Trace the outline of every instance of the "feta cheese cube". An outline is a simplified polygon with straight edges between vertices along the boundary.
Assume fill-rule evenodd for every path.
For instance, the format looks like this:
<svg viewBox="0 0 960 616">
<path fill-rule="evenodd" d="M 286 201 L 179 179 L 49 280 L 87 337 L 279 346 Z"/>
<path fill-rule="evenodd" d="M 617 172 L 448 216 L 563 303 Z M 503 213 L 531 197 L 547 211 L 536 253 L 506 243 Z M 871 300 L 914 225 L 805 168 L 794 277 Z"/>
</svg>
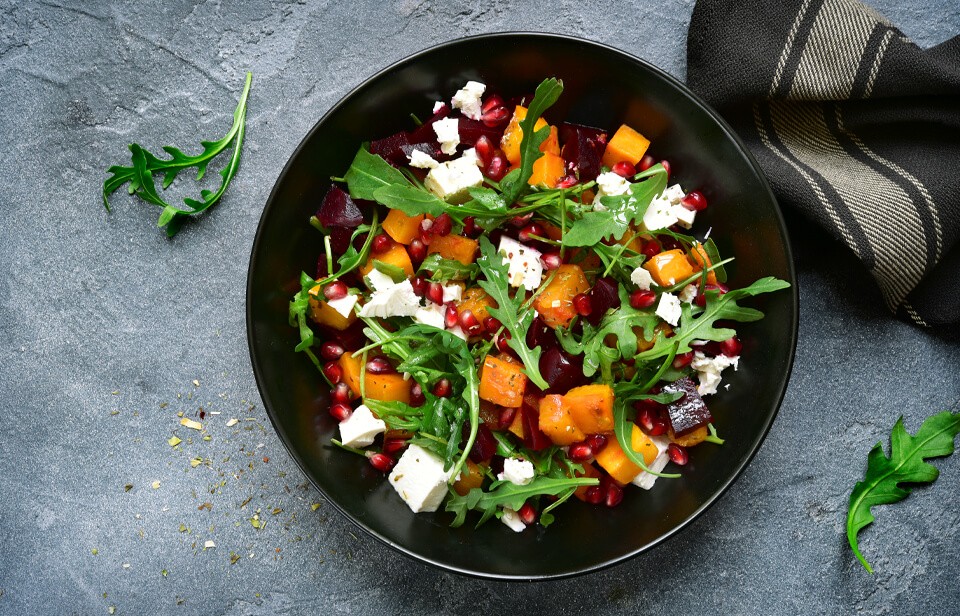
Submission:
<svg viewBox="0 0 960 616">
<path fill-rule="evenodd" d="M 621 176 L 612 172 L 601 173 L 596 179 L 597 191 L 593 203 L 594 210 L 603 211 L 606 209 L 600 201 L 602 196 L 613 196 L 622 195 L 628 192 L 631 183 Z"/>
<path fill-rule="evenodd" d="M 672 206 L 672 212 L 676 217 L 680 226 L 690 230 L 694 222 L 696 214 L 696 211 L 689 210 L 681 205 L 677 204 Z"/>
<path fill-rule="evenodd" d="M 451 103 L 454 109 L 460 109 L 466 117 L 476 120 L 479 120 L 481 116 L 481 98 L 485 91 L 486 86 L 482 83 L 474 81 L 468 81 L 465 86 L 456 92 L 452 98 Z"/>
<path fill-rule="evenodd" d="M 442 286 L 442 302 L 445 304 L 451 301 L 460 301 L 462 296 L 463 289 L 459 285 Z"/>
<path fill-rule="evenodd" d="M 351 317 L 354 307 L 358 301 L 358 296 L 354 294 L 348 294 L 342 298 L 333 300 L 328 300 L 327 304 L 345 318 Z"/>
<path fill-rule="evenodd" d="M 681 200 L 685 195 L 684 191 L 679 184 L 675 184 L 665 189 L 660 197 L 672 204 L 679 204 Z"/>
<path fill-rule="evenodd" d="M 498 252 L 504 256 L 504 261 L 508 266 L 508 275 L 509 283 L 516 288 L 522 286 L 528 290 L 533 291 L 540 285 L 543 270 L 540 251 L 525 245 L 507 236 L 503 236 L 499 245 Z"/>
<path fill-rule="evenodd" d="M 483 182 L 483 176 L 475 161 L 475 157 L 465 156 L 441 164 L 430 170 L 424 181 L 425 187 L 440 199 L 454 203 L 465 201 L 469 197 L 468 188 L 481 186 Z"/>
<path fill-rule="evenodd" d="M 381 290 L 375 291 L 359 313 L 361 317 L 375 317 L 386 318 L 392 316 L 414 316 L 420 307 L 420 299 L 415 293 L 409 280 L 404 280 L 403 282 Z"/>
<path fill-rule="evenodd" d="M 501 522 L 515 532 L 522 532 L 527 527 L 520 518 L 518 513 L 509 507 L 503 507 L 502 514 L 500 518 Z"/>
<path fill-rule="evenodd" d="M 441 164 L 428 154 L 425 153 L 419 150 L 414 149 L 408 157 L 412 167 L 424 169 L 432 169 Z"/>
<path fill-rule="evenodd" d="M 397 285 L 389 275 L 385 274 L 374 268 L 365 277 L 370 287 L 374 291 L 382 291 Z"/>
<path fill-rule="evenodd" d="M 719 355 L 715 357 L 707 357 L 701 351 L 696 351 L 690 365 L 693 369 L 697 371 L 699 379 L 698 392 L 701 396 L 716 393 L 717 387 L 721 381 L 721 375 L 722 371 L 731 366 L 737 371 L 740 356 L 728 357 L 724 355 Z"/>
<path fill-rule="evenodd" d="M 453 470 L 443 471 L 444 461 L 431 452 L 415 444 L 410 444 L 389 475 L 389 483 L 414 513 L 436 511 L 447 492 L 447 485 Z"/>
<path fill-rule="evenodd" d="M 457 118 L 447 118 L 434 122 L 433 128 L 437 136 L 437 140 L 441 146 L 441 150 L 444 154 L 453 155 L 456 151 L 457 146 L 460 144 L 460 139 L 458 129 L 459 122 Z"/>
<path fill-rule="evenodd" d="M 413 317 L 415 322 L 441 329 L 445 329 L 445 316 L 446 306 L 435 304 L 429 301 L 427 306 L 419 308 Z"/>
<path fill-rule="evenodd" d="M 667 450 L 670 441 L 662 436 L 652 436 L 651 439 L 658 448 L 658 453 L 652 463 L 648 466 L 651 471 L 655 473 L 661 472 L 669 461 L 669 457 Z M 646 490 L 650 490 L 653 486 L 658 477 L 655 475 L 646 471 L 642 471 L 630 482 L 634 485 Z"/>
<path fill-rule="evenodd" d="M 677 326 L 682 314 L 681 305 L 679 298 L 671 293 L 662 293 L 656 310 L 655 314 L 663 319 L 672 326 Z"/>
<path fill-rule="evenodd" d="M 446 331 L 450 331 L 449 332 L 466 341 L 468 340 L 468 336 L 464 330 L 458 325 L 456 325 Z"/>
<path fill-rule="evenodd" d="M 677 223 L 678 219 L 675 213 L 675 209 L 673 205 L 661 195 L 653 199 L 644 214 L 642 221 L 645 228 L 650 231 L 667 228 Z"/>
<path fill-rule="evenodd" d="M 649 290 L 653 281 L 651 274 L 647 270 L 642 267 L 636 267 L 631 274 L 631 281 L 641 290 Z"/>
<path fill-rule="evenodd" d="M 498 474 L 498 479 L 505 480 L 517 485 L 526 485 L 533 481 L 535 474 L 534 467 L 532 463 L 526 460 L 515 458 L 506 458 L 503 464 L 503 472 Z"/>
<path fill-rule="evenodd" d="M 678 295 L 680 301 L 688 304 L 693 302 L 696 297 L 698 293 L 697 284 L 690 283 L 683 288 Z"/>
<path fill-rule="evenodd" d="M 342 444 L 351 447 L 365 447 L 372 444 L 376 436 L 382 433 L 387 429 L 383 421 L 375 417 L 366 405 L 360 405 L 349 418 L 339 423 L 339 428 Z"/>
<path fill-rule="evenodd" d="M 442 101 L 436 101 L 432 109 L 432 113 L 435 114 L 441 111 L 446 105 L 446 103 Z"/>
</svg>

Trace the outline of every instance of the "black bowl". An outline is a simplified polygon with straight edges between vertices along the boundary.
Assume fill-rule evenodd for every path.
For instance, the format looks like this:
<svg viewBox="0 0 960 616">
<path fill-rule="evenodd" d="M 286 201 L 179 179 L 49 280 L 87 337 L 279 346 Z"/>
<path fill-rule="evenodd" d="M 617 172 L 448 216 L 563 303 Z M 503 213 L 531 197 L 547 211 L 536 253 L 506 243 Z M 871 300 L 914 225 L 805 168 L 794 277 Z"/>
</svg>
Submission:
<svg viewBox="0 0 960 616">
<path fill-rule="evenodd" d="M 758 166 L 729 127 L 714 112 L 675 79 L 643 61 L 604 45 L 565 36 L 510 32 L 466 38 L 422 51 L 378 73 L 347 95 L 319 121 L 295 151 L 277 181 L 263 212 L 251 255 L 247 294 L 247 325 L 252 362 L 261 396 L 277 432 L 305 474 L 335 507 L 364 530 L 403 553 L 451 571 L 490 578 L 523 580 L 562 577 L 591 571 L 627 559 L 662 542 L 695 519 L 729 487 L 755 454 L 773 421 L 786 387 L 795 350 L 798 308 L 791 254 L 781 213 Z M 762 276 L 776 276 L 793 283 L 793 288 L 749 302 L 767 313 L 764 321 L 742 326 L 743 358 L 739 371 L 724 376 L 730 387 L 710 401 L 724 446 L 705 444 L 694 449 L 680 480 L 660 480 L 652 491 L 630 489 L 618 508 L 589 506 L 573 499 L 556 511 L 556 522 L 546 530 L 535 526 L 518 535 L 494 520 L 476 530 L 470 523 L 456 529 L 449 528 L 450 514 L 412 514 L 381 475 L 361 458 L 328 444 L 337 427 L 327 412 L 326 386 L 307 357 L 294 352 L 298 332 L 287 324 L 287 305 L 302 269 L 312 275 L 321 246 L 318 233 L 308 223 L 332 177 L 344 174 L 360 143 L 411 128 L 410 113 L 426 115 L 435 100 L 446 100 L 470 78 L 506 95 L 529 93 L 547 75 L 564 80 L 564 94 L 546 116 L 551 121 L 567 120 L 614 130 L 625 121 L 652 140 L 652 153 L 673 163 L 673 178 L 688 189 L 701 188 L 711 206 L 697 218 L 701 232 L 710 227 L 722 254 L 738 257 L 728 268 L 732 286 L 743 286 Z"/>
</svg>

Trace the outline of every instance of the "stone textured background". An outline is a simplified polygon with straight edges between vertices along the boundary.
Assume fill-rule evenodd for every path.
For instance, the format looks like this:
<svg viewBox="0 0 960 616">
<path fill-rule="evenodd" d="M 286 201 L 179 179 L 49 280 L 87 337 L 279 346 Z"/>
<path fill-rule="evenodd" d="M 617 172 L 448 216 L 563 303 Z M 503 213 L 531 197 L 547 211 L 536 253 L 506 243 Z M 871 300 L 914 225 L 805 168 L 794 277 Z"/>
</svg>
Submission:
<svg viewBox="0 0 960 616">
<path fill-rule="evenodd" d="M 651 2 L 392 1 L 364 2 L 0 2 L 0 412 L 0 614 L 210 614 L 405 613 L 410 614 L 515 613 L 948 614 L 958 609 L 960 455 L 939 461 L 941 480 L 897 506 L 878 510 L 876 524 L 862 534 L 862 548 L 878 572 L 870 577 L 852 557 L 843 534 L 846 499 L 864 469 L 866 453 L 902 413 L 911 432 L 932 412 L 958 407 L 960 350 L 956 336 L 919 330 L 889 318 L 868 275 L 850 256 L 801 220 L 790 219 L 800 277 L 801 319 L 796 368 L 779 417 L 757 458 L 730 492 L 680 536 L 647 554 L 605 572 L 555 583 L 505 584 L 452 576 L 405 558 L 362 534 L 309 487 L 273 433 L 255 389 L 245 341 L 244 290 L 247 260 L 262 206 L 285 161 L 309 128 L 334 102 L 369 75 L 416 50 L 467 34 L 508 30 L 541 30 L 581 35 L 633 52 L 682 78 L 691 0 Z M 128 162 L 127 144 L 135 140 L 154 152 L 167 143 L 193 151 L 198 137 L 215 138 L 225 133 L 246 70 L 254 74 L 242 168 L 219 207 L 169 241 L 154 227 L 156 211 L 119 193 L 109 215 L 99 201 L 106 167 Z M 923 47 L 939 43 L 960 31 L 960 10 L 953 0 L 870 0 Z M 178 411 L 193 418 L 202 406 L 208 439 L 179 425 Z M 175 449 L 166 442 L 176 433 L 184 442 Z"/>
</svg>

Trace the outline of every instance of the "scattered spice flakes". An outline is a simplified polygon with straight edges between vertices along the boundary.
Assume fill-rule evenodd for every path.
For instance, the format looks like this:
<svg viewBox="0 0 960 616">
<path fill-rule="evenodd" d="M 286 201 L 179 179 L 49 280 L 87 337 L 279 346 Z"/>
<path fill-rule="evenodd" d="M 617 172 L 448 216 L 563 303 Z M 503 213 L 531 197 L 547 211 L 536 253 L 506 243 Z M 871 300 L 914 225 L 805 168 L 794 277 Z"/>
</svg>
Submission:
<svg viewBox="0 0 960 616">
<path fill-rule="evenodd" d="M 241 558 L 241 556 L 232 551 L 230 553 L 230 564 L 232 565 L 239 561 Z"/>
<path fill-rule="evenodd" d="M 163 577 L 167 577 L 168 575 L 168 571 L 167 569 L 163 569 L 161 570 L 161 574 Z"/>
<path fill-rule="evenodd" d="M 203 463 L 203 459 L 199 457 L 196 457 L 192 459 L 191 458 L 190 463 L 191 467 L 195 468 L 201 464 Z"/>
<path fill-rule="evenodd" d="M 181 443 L 182 443 L 182 440 L 176 436 L 172 436 L 167 442 L 171 447 L 175 447 Z"/>
<path fill-rule="evenodd" d="M 179 532 L 184 533 L 188 531 L 188 527 L 184 524 L 182 522 L 179 526 Z"/>
<path fill-rule="evenodd" d="M 231 427 L 239 423 L 239 419 L 235 418 L 231 418 L 226 424 L 227 427 Z"/>
<path fill-rule="evenodd" d="M 213 507 L 212 503 L 208 502 L 205 502 L 198 506 L 198 510 L 203 510 L 205 509 L 209 511 L 212 511 L 212 507 Z"/>
<path fill-rule="evenodd" d="M 124 485 L 124 492 L 129 492 L 133 489 L 134 485 L 129 483 Z"/>
<path fill-rule="evenodd" d="M 251 524 L 254 528 L 258 530 L 262 530 L 265 526 L 265 522 L 260 520 L 258 512 L 251 518 L 249 520 Z"/>
<path fill-rule="evenodd" d="M 120 392 L 119 390 L 115 390 L 110 393 L 115 396 L 120 394 Z"/>
<path fill-rule="evenodd" d="M 272 515 L 277 515 L 283 512 L 283 509 L 276 507 L 271 512 Z"/>
<path fill-rule="evenodd" d="M 312 511 L 316 511 L 320 508 L 321 504 L 322 503 L 316 502 L 311 505 L 311 509 Z"/>
<path fill-rule="evenodd" d="M 248 504 L 249 504 L 253 497 L 251 496 L 249 497 L 241 503 L 239 507 L 242 509 L 243 508 Z"/>
<path fill-rule="evenodd" d="M 268 463 L 269 461 L 269 457 L 265 456 L 262 459 L 263 463 Z"/>
<path fill-rule="evenodd" d="M 91 551 L 92 555 L 96 556 L 99 553 L 98 548 L 92 548 Z"/>
<path fill-rule="evenodd" d="M 168 407 L 170 403 L 166 402 L 162 402 L 158 405 L 160 409 L 164 409 Z"/>
<path fill-rule="evenodd" d="M 116 607 L 113 605 L 112 605 L 108 607 L 108 613 L 112 615 L 116 613 Z"/>
<path fill-rule="evenodd" d="M 179 424 L 188 428 L 200 431 L 203 430 L 203 426 L 200 422 L 192 420 L 186 417 L 182 417 Z"/>
<path fill-rule="evenodd" d="M 200 383 L 198 379 L 194 379 L 192 382 L 195 387 L 199 387 L 200 385 Z"/>
<path fill-rule="evenodd" d="M 212 437 L 208 434 L 205 434 L 202 438 L 202 440 L 206 441 L 210 441 Z"/>
<path fill-rule="evenodd" d="M 205 540 L 203 548 L 204 550 L 209 549 L 215 548 L 216 546 L 215 542 L 212 540 Z"/>
<path fill-rule="evenodd" d="M 153 482 L 152 483 L 151 485 L 154 490 L 159 489 L 161 485 L 161 482 L 158 480 Z"/>
</svg>

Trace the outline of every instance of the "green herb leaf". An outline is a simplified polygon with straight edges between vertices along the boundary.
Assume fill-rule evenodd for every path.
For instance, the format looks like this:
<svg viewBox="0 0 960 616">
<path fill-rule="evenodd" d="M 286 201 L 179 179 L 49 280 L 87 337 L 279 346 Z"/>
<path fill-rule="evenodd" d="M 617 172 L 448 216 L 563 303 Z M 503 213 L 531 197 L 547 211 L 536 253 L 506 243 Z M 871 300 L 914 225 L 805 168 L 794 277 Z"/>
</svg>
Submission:
<svg viewBox="0 0 960 616">
<path fill-rule="evenodd" d="M 882 445 L 879 441 L 869 453 L 867 468 L 864 479 L 856 484 L 851 494 L 847 519 L 847 538 L 853 552 L 868 572 L 873 573 L 872 568 L 859 551 L 857 536 L 860 530 L 874 521 L 871 511 L 872 506 L 897 502 L 910 495 L 910 489 L 901 487 L 901 483 L 916 484 L 933 483 L 940 473 L 937 468 L 925 462 L 925 459 L 951 455 L 954 450 L 954 440 L 960 431 L 960 414 L 946 411 L 927 418 L 914 436 L 910 436 L 904 428 L 902 415 L 898 420 L 891 431 L 890 458 L 884 455 Z"/>
<path fill-rule="evenodd" d="M 106 171 L 112 175 L 104 181 L 102 193 L 105 208 L 110 211 L 109 196 L 121 186 L 129 183 L 129 192 L 163 209 L 157 222 L 159 227 L 166 227 L 167 235 L 173 237 L 188 217 L 197 215 L 215 205 L 221 198 L 238 169 L 245 132 L 247 102 L 253 74 L 248 72 L 239 102 L 234 112 L 232 127 L 222 139 L 215 141 L 201 141 L 203 150 L 198 156 L 189 156 L 174 146 L 166 146 L 162 148 L 171 158 L 162 160 L 135 143 L 128 146 L 131 152 L 131 167 L 113 165 Z M 166 190 L 181 171 L 190 168 L 197 168 L 197 182 L 202 179 L 209 163 L 233 143 L 233 152 L 229 162 L 220 172 L 221 182 L 216 191 L 201 190 L 201 200 L 185 197 L 184 202 L 188 209 L 177 207 L 166 202 L 157 191 L 155 184 L 155 175 L 162 176 L 161 190 Z"/>
<path fill-rule="evenodd" d="M 418 273 L 430 272 L 430 280 L 438 282 L 445 282 L 453 280 L 461 281 L 475 278 L 479 272 L 479 268 L 476 263 L 465 265 L 456 260 L 443 258 L 437 253 L 431 253 L 424 260 L 418 269 Z"/>
<path fill-rule="evenodd" d="M 504 201 L 508 206 L 514 203 L 526 192 L 530 190 L 528 182 L 531 176 L 534 162 L 541 157 L 540 146 L 549 136 L 550 128 L 546 126 L 537 131 L 533 130 L 537 121 L 549 107 L 553 105 L 558 99 L 563 90 L 563 83 L 555 78 L 548 78 L 538 85 L 525 117 L 519 124 L 523 134 L 520 147 L 520 167 L 516 170 L 510 172 L 499 182 Z"/>
<path fill-rule="evenodd" d="M 398 170 L 381 157 L 362 148 L 358 151 L 347 172 L 344 176 L 351 197 L 355 199 L 375 200 L 374 194 L 377 189 L 394 185 L 411 187 L 405 176 Z"/>
<path fill-rule="evenodd" d="M 390 277 L 393 282 L 397 283 L 401 282 L 407 278 L 405 271 L 401 267 L 375 259 L 372 261 L 374 269 Z"/>
<path fill-rule="evenodd" d="M 558 495 L 572 488 L 600 484 L 597 478 L 562 478 L 538 477 L 528 484 L 523 486 L 504 481 L 490 491 L 485 492 L 479 488 L 472 489 L 466 496 L 462 496 L 451 490 L 444 509 L 455 514 L 455 518 L 449 526 L 456 527 L 463 525 L 468 510 L 476 510 L 482 513 L 478 527 L 495 515 L 499 508 L 508 507 L 514 510 L 519 510 L 527 500 L 533 497 L 547 495 Z"/>
<path fill-rule="evenodd" d="M 423 190 L 408 184 L 393 184 L 380 187 L 372 192 L 371 198 L 391 209 L 397 209 L 410 216 L 414 216 L 422 214 L 429 214 L 433 216 L 439 216 L 450 208 L 449 204 L 427 191 Z"/>
</svg>

